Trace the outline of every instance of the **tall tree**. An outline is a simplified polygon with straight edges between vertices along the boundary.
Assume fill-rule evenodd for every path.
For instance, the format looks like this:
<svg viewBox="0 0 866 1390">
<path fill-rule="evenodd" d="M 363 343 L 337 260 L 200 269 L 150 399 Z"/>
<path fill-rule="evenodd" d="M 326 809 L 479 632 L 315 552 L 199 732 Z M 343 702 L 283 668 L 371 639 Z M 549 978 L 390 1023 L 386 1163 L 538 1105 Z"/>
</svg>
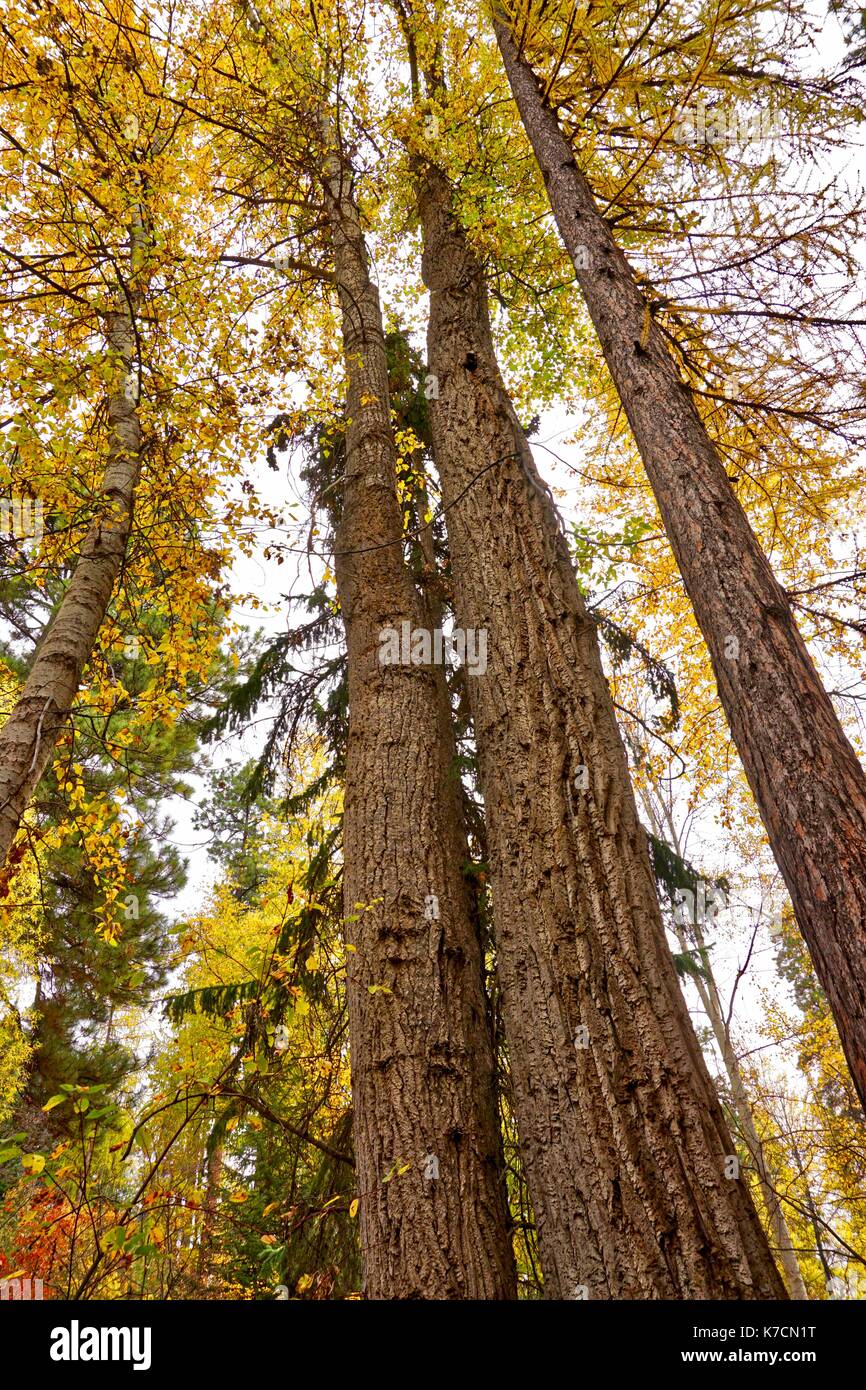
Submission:
<svg viewBox="0 0 866 1390">
<path fill-rule="evenodd" d="M 563 133 L 543 87 L 520 50 L 506 12 L 499 10 L 493 23 L 511 89 L 539 165 L 555 217 L 656 498 L 663 522 L 708 649 L 724 710 L 802 932 L 828 998 L 861 1100 L 866 1092 L 866 777 L 811 660 L 785 591 L 777 581 L 741 507 L 721 459 L 684 384 L 633 271 L 600 211 L 578 161 L 580 154 Z"/>
<path fill-rule="evenodd" d="M 556 507 L 540 476 L 497 365 L 483 271 L 453 210 L 450 183 L 429 157 L 414 160 L 424 244 L 423 274 L 430 293 L 428 343 L 434 452 L 446 509 L 458 620 L 465 630 L 487 635 L 487 672 L 468 677 L 487 823 L 498 969 L 523 1162 L 536 1219 L 546 1294 L 552 1297 L 782 1297 L 784 1290 L 746 1186 L 730 1178 L 732 1143 L 683 1001 L 661 917 L 644 832 L 638 819 L 626 759 L 601 661 L 597 628 L 580 594 Z M 428 72 L 429 94 L 443 99 L 443 77 L 414 17 L 402 15 L 415 71 Z"/>
<path fill-rule="evenodd" d="M 359 134 L 346 88 L 352 86 L 357 53 L 342 6 L 305 14 L 245 4 L 246 46 L 236 56 L 249 70 L 246 107 L 238 113 L 236 91 L 227 85 L 233 135 L 230 159 L 270 181 L 276 168 L 276 197 L 303 185 L 307 198 L 284 199 L 279 236 L 306 236 L 334 266 L 326 281 L 337 290 L 346 401 L 327 502 L 338 510 L 333 560 L 347 652 L 348 721 L 343 829 L 345 914 L 350 953 L 347 976 L 355 1145 L 365 1289 L 369 1298 L 512 1298 L 516 1293 L 481 954 L 465 871 L 468 855 L 445 674 L 441 665 L 393 653 L 393 640 L 408 632 L 429 639 L 427 608 L 406 565 L 384 327 L 362 227 L 350 147 Z M 333 335 L 333 310 L 326 304 L 322 317 Z M 333 413 L 333 381 L 328 381 L 328 410 Z"/>
<path fill-rule="evenodd" d="M 141 379 L 139 324 L 150 228 L 147 164 L 159 150 L 157 136 L 137 147 L 139 125 L 132 106 L 123 116 L 106 106 L 99 77 L 87 58 L 86 37 L 69 32 L 62 22 L 47 26 L 47 45 L 26 40 L 23 32 L 9 33 L 4 56 L 18 101 L 10 113 L 12 130 L 5 132 L 8 144 L 36 162 L 46 187 L 44 218 L 52 245 L 22 256 L 14 245 L 5 252 L 7 263 L 29 285 L 46 282 L 70 304 L 93 311 L 79 288 L 102 253 L 113 268 L 109 307 L 103 310 L 104 378 L 110 383 L 106 401 L 108 424 L 104 469 L 91 522 L 66 589 L 41 640 L 19 697 L 0 731 L 0 862 L 5 860 L 30 797 L 50 761 L 57 737 L 68 717 L 122 567 L 132 523 L 133 502 L 142 464 L 142 433 L 137 409 Z M 142 53 L 106 15 L 93 21 L 91 39 L 97 49 L 112 37 L 122 46 L 127 65 L 139 66 Z M 68 202 L 69 183 L 96 218 L 92 231 L 99 252 L 88 255 Z M 57 80 L 62 62 L 67 62 L 67 83 Z M 48 118 L 38 109 L 40 98 L 47 106 Z M 55 264 L 56 278 L 44 268 Z M 121 225 L 110 226 L 113 213 Z"/>
<path fill-rule="evenodd" d="M 390 419 L 387 359 L 378 293 L 373 282 L 353 189 L 351 167 L 328 119 L 323 117 L 323 191 L 339 295 L 347 381 L 347 417 L 342 512 L 336 536 L 335 567 L 347 642 L 349 713 L 344 822 L 344 896 L 351 951 L 348 982 L 355 1139 L 366 1291 L 370 1297 L 507 1298 L 515 1295 L 513 1260 L 508 1233 L 493 1080 L 493 1059 L 483 992 L 480 947 L 473 927 L 469 890 L 462 871 L 468 857 L 453 760 L 450 712 L 442 667 L 382 662 L 383 635 L 424 629 L 425 610 L 403 558 L 403 533 L 396 487 L 396 452 Z"/>
<path fill-rule="evenodd" d="M 109 318 L 107 345 L 115 383 L 108 402 L 109 430 L 108 458 L 101 488 L 102 506 L 83 544 L 70 584 L 40 643 L 21 694 L 0 732 L 0 859 L 5 860 L 30 797 L 52 757 L 55 743 L 72 707 L 86 662 L 91 655 L 121 568 L 132 523 L 133 502 L 141 464 L 141 431 L 136 410 L 138 383 L 134 369 L 136 289 L 146 231 L 137 211 L 129 228 L 129 263 L 124 269 L 124 286 L 116 290 L 116 305 Z"/>
</svg>

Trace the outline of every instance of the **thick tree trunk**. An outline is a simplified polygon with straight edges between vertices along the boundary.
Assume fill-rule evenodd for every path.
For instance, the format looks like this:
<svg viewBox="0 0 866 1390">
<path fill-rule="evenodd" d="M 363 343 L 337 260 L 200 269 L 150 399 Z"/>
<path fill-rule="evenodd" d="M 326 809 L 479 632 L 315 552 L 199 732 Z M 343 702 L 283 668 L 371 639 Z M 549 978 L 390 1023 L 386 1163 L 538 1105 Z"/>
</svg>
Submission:
<svg viewBox="0 0 866 1390">
<path fill-rule="evenodd" d="M 336 574 L 348 646 L 349 724 L 344 817 L 345 899 L 349 943 L 348 990 L 355 1141 L 366 1296 L 373 1298 L 506 1299 L 516 1296 L 479 946 L 471 924 L 469 895 L 462 871 L 467 855 L 453 761 L 449 711 L 442 667 L 380 663 L 382 631 L 424 627 L 423 606 L 404 562 L 381 311 L 352 194 L 350 170 L 332 153 L 325 163 L 326 204 L 339 288 L 348 383 L 345 493 L 336 542 Z"/>
<path fill-rule="evenodd" d="M 108 455 L 98 512 L 87 533 L 68 588 L 41 639 L 24 688 L 0 732 L 0 867 L 5 862 L 25 809 L 52 756 L 55 744 L 76 696 L 84 667 L 92 653 L 124 560 L 132 522 L 134 497 L 141 466 L 141 430 L 136 409 L 138 385 L 133 369 L 135 349 L 134 304 L 121 291 L 109 320 L 107 342 L 117 366 L 116 386 L 108 401 L 109 434 Z M 145 231 L 137 218 L 130 229 L 130 264 L 132 284 L 139 264 Z"/>
<path fill-rule="evenodd" d="M 723 708 L 818 976 L 828 998 L 858 1093 L 866 1105 L 866 777 L 813 665 L 783 589 L 776 580 L 696 410 L 690 390 L 680 380 L 661 333 L 650 318 L 633 271 L 616 244 L 553 113 L 544 102 L 535 75 L 518 54 L 507 26 L 497 21 L 496 32 L 511 87 L 543 175 L 555 217 L 651 483 L 663 522 L 710 654 Z"/>
<path fill-rule="evenodd" d="M 784 1290 L 745 1184 L 726 1176 L 726 1158 L 734 1149 L 686 1011 L 665 936 L 648 854 L 598 648 L 596 628 L 582 602 L 552 499 L 541 482 L 495 360 L 482 273 L 451 213 L 448 183 L 434 168 L 420 173 L 419 200 L 424 236 L 423 274 L 431 294 L 428 351 L 435 456 L 446 506 L 458 621 L 465 628 L 487 631 L 487 674 L 468 675 L 487 818 L 498 966 L 521 1146 L 537 1228 L 548 1297 L 635 1298 L 783 1298 Z"/>
</svg>

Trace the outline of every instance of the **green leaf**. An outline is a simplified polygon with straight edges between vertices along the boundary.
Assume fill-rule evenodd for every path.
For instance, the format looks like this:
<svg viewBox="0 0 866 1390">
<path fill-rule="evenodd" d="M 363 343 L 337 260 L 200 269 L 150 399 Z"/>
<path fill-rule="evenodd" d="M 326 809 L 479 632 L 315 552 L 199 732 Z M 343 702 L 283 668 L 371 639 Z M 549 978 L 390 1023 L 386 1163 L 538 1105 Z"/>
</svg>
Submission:
<svg viewBox="0 0 866 1390">
<path fill-rule="evenodd" d="M 105 1250 L 109 1251 L 121 1249 L 126 1239 L 126 1229 L 120 1226 L 117 1226 L 108 1231 L 102 1238 L 102 1244 Z"/>
<path fill-rule="evenodd" d="M 673 960 L 678 975 L 682 978 L 687 975 L 709 979 L 708 970 L 695 957 L 700 953 L 696 950 L 690 950 L 683 953 L 673 953 Z"/>
</svg>

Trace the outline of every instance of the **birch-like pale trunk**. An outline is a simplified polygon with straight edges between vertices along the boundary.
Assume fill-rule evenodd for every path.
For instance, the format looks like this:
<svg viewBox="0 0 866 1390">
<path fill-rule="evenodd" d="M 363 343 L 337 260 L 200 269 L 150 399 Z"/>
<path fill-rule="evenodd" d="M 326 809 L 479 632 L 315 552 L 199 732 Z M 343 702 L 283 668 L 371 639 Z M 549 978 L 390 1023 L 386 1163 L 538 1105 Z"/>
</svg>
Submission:
<svg viewBox="0 0 866 1390">
<path fill-rule="evenodd" d="M 741 1136 L 753 1162 L 767 1213 L 774 1250 L 781 1266 L 790 1297 L 795 1300 L 809 1300 L 783 1208 L 777 1180 L 757 1130 L 748 1092 L 725 1018 L 715 979 L 708 962 L 706 943 L 700 924 L 695 922 L 693 929 L 695 943 L 702 955 L 706 976 L 693 978 L 697 991 L 707 1015 L 728 1076 L 735 1113 Z M 677 933 L 682 950 L 690 949 L 681 928 Z"/>
<path fill-rule="evenodd" d="M 107 346 L 116 369 L 115 384 L 108 401 L 108 455 L 95 513 L 78 556 L 69 585 L 40 640 L 23 689 L 0 731 L 0 866 L 4 864 L 26 808 L 52 756 L 59 735 L 68 718 L 123 565 L 132 524 L 135 492 L 141 470 L 142 436 L 137 411 L 138 379 L 134 367 L 136 348 L 135 320 L 136 304 L 135 281 L 143 253 L 145 230 L 138 212 L 130 227 L 127 289 L 118 288 L 114 308 L 108 319 Z"/>
</svg>

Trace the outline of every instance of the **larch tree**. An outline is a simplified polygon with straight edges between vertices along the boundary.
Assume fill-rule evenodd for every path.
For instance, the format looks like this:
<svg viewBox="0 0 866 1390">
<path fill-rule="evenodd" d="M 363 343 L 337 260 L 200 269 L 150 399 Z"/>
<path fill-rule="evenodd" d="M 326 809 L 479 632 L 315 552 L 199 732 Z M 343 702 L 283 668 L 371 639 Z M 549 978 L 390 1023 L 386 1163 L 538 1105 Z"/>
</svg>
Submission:
<svg viewBox="0 0 866 1390">
<path fill-rule="evenodd" d="M 866 1096 L 866 777 L 818 676 L 785 594 L 757 541 L 716 448 L 710 438 L 635 275 L 599 208 L 580 166 L 580 148 L 565 137 L 539 79 L 517 44 L 518 21 L 509 11 L 497 10 L 493 23 L 512 92 L 540 168 L 555 217 L 656 498 L 664 525 L 709 652 L 720 696 L 732 734 L 819 977 L 826 991 L 861 1100 Z"/>
<path fill-rule="evenodd" d="M 424 611 L 403 559 L 381 314 L 344 160 L 334 150 L 325 155 L 326 207 L 333 240 L 348 377 L 345 481 L 342 518 L 336 537 L 337 585 L 346 628 L 349 677 L 349 724 L 344 821 L 346 911 L 354 950 L 348 972 L 355 1127 L 366 1287 L 370 1297 L 507 1297 L 513 1293 L 513 1274 L 500 1166 L 493 1084 L 492 1051 L 483 996 L 481 960 L 461 865 L 468 859 L 450 749 L 450 712 L 441 668 L 383 663 L 383 636 L 424 629 Z"/>
<path fill-rule="evenodd" d="M 329 85 L 319 72 L 352 71 L 343 12 L 318 13 L 309 27 L 277 10 L 247 12 L 273 65 L 262 75 L 283 116 L 294 120 L 303 157 L 320 189 L 325 238 L 333 259 L 345 373 L 344 470 L 331 489 L 339 511 L 334 543 L 334 563 L 348 662 L 348 726 L 343 824 L 346 933 L 350 957 L 347 974 L 355 1148 L 365 1289 L 368 1298 L 508 1299 L 516 1295 L 481 954 L 464 867 L 468 853 L 444 669 L 417 654 L 416 634 L 426 635 L 427 608 L 406 565 L 382 313 L 358 210 L 353 165 L 347 153 L 350 104 L 328 102 Z"/>
<path fill-rule="evenodd" d="M 864 1121 L 823 994 L 792 922 L 764 937 L 780 884 L 715 694 L 702 641 L 494 42 L 475 0 L 214 0 L 9 1 L 0 34 L 0 501 L 44 502 L 45 535 L 0 537 L 0 696 L 13 710 L 103 513 L 120 393 L 133 409 L 138 460 L 121 559 L 60 729 L 0 874 L 0 1282 L 26 1270 L 53 1299 L 515 1299 L 761 1300 L 862 1294 Z M 845 583 L 827 578 L 861 512 L 865 469 L 853 452 L 866 401 L 845 337 L 859 215 L 831 181 L 803 198 L 751 150 L 717 144 L 715 90 L 817 114 L 830 145 L 860 113 L 854 88 L 796 75 L 798 52 L 814 52 L 803 7 L 755 0 L 590 0 L 573 8 L 545 0 L 510 12 L 518 39 L 643 294 L 642 352 L 655 326 L 692 394 L 697 415 L 822 664 L 856 669 L 866 581 L 855 542 Z M 692 825 L 705 863 L 731 884 L 732 912 L 714 930 L 666 909 L 696 873 L 667 845 Z M 197 849 L 220 868 L 212 890 L 175 898 L 166 924 L 151 901 L 181 881 L 173 799 L 185 798 Z M 541 462 L 568 420 L 570 491 Z M 785 66 L 760 47 L 776 16 L 783 26 Z M 109 341 L 116 322 L 133 334 L 126 356 Z M 675 136 L 684 103 L 702 119 Z"/>
<path fill-rule="evenodd" d="M 468 678 L 488 836 L 497 960 L 522 1156 L 536 1219 L 547 1296 L 781 1298 L 785 1291 L 745 1184 L 728 1178 L 732 1142 L 685 1008 L 667 941 L 622 743 L 601 662 L 596 625 L 582 600 L 555 504 L 542 481 L 499 371 L 489 317 L 484 272 L 454 211 L 452 188 L 429 148 L 413 158 L 424 247 L 422 272 L 430 294 L 428 358 L 434 452 L 448 528 L 458 622 L 465 631 L 486 634 L 487 669 Z M 428 77 L 428 92 L 442 110 L 444 75 L 415 15 L 402 13 L 414 71 Z"/>
</svg>

